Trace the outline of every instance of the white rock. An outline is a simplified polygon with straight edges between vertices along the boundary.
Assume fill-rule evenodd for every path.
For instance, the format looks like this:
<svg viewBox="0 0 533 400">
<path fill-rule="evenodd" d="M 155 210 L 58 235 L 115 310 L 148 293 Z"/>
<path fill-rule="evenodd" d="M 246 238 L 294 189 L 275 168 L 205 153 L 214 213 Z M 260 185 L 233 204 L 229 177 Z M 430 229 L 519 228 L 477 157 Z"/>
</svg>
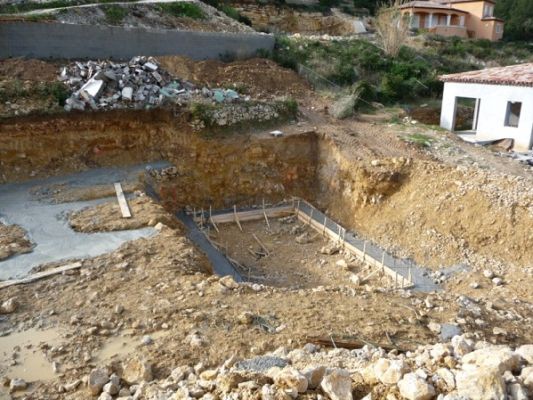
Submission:
<svg viewBox="0 0 533 400">
<path fill-rule="evenodd" d="M 527 400 L 529 399 L 528 394 L 528 392 L 524 387 L 517 383 L 513 383 L 513 384 L 508 385 L 508 388 L 509 400 Z"/>
<path fill-rule="evenodd" d="M 518 348 L 517 348 L 515 352 L 521 357 L 529 364 L 533 365 L 533 344 L 526 344 L 528 345 L 523 345 Z"/>
<path fill-rule="evenodd" d="M 428 327 L 432 332 L 437 333 L 437 334 L 441 332 L 441 328 L 442 328 L 440 324 L 435 322 L 430 322 L 428 325 Z"/>
<path fill-rule="evenodd" d="M 357 286 L 361 285 L 361 283 L 362 281 L 360 276 L 356 274 L 351 274 L 350 279 L 350 280 L 353 284 Z"/>
<path fill-rule="evenodd" d="M 0 306 L 0 314 L 9 314 L 15 312 L 18 306 L 18 302 L 17 302 L 16 298 L 12 297 L 14 298 L 10 298 L 2 303 Z"/>
<path fill-rule="evenodd" d="M 98 400 L 113 400 L 113 398 L 109 393 L 103 392 L 98 398 Z"/>
<path fill-rule="evenodd" d="M 336 266 L 343 269 L 347 269 L 348 267 L 348 265 L 346 261 L 347 260 L 341 259 L 337 261 L 336 262 Z"/>
<path fill-rule="evenodd" d="M 462 336 L 454 336 L 451 341 L 451 342 L 455 356 L 461 357 L 470 352 L 473 350 L 473 343 L 469 340 L 466 339 Z"/>
<path fill-rule="evenodd" d="M 404 362 L 400 360 L 392 360 L 381 358 L 374 364 L 374 372 L 377 379 L 381 382 L 385 384 L 392 385 L 397 383 L 402 377 L 407 370 L 406 366 Z"/>
<path fill-rule="evenodd" d="M 152 370 L 151 365 L 144 361 L 138 358 L 129 359 L 123 367 L 123 372 L 122 379 L 129 384 L 138 383 L 145 381 L 147 382 L 152 380 Z"/>
<path fill-rule="evenodd" d="M 10 392 L 14 392 L 24 390 L 26 389 L 28 385 L 27 384 L 25 380 L 19 378 L 15 378 L 11 380 L 9 386 Z"/>
<path fill-rule="evenodd" d="M 483 275 L 488 279 L 492 279 L 494 276 L 494 272 L 488 269 L 483 271 Z"/>
<path fill-rule="evenodd" d="M 414 373 L 407 373 L 398 383 L 398 387 L 402 396 L 409 400 L 428 400 L 432 399 L 435 395 L 434 387 L 416 374 Z"/>
<path fill-rule="evenodd" d="M 113 395 L 117 394 L 119 392 L 120 388 L 119 386 L 112 382 L 107 382 L 103 387 L 103 391 L 108 394 Z"/>
<path fill-rule="evenodd" d="M 326 370 L 327 369 L 323 366 L 319 366 L 317 367 L 309 367 L 303 370 L 302 372 L 303 374 L 306 378 L 310 389 L 316 389 L 320 384 L 322 380 Z"/>
<path fill-rule="evenodd" d="M 503 280 L 501 278 L 497 277 L 496 277 L 492 279 L 492 281 L 495 286 L 499 286 L 503 284 Z"/>
<path fill-rule="evenodd" d="M 98 368 L 91 370 L 87 382 L 89 390 L 92 395 L 98 395 L 102 390 L 103 386 L 107 383 L 109 379 L 109 375 L 106 369 L 101 368 Z"/>
<path fill-rule="evenodd" d="M 454 390 L 456 386 L 455 381 L 455 377 L 452 371 L 451 371 L 447 368 L 440 368 L 436 370 L 436 374 L 445 384 L 447 392 L 448 391 Z"/>
<path fill-rule="evenodd" d="M 124 100 L 131 101 L 133 97 L 133 89 L 134 88 L 126 86 L 128 87 L 124 87 L 121 92 L 122 97 Z"/>
<path fill-rule="evenodd" d="M 353 400 L 352 391 L 352 381 L 349 372 L 345 370 L 341 369 L 334 369 L 323 377 L 321 385 L 322 390 L 328 395 L 331 400 Z"/>
<path fill-rule="evenodd" d="M 279 387 L 285 389 L 293 390 L 297 393 L 303 393 L 307 390 L 308 386 L 308 382 L 305 376 L 296 370 L 292 368 L 285 368 L 278 374 L 274 380 L 274 383 Z"/>
<path fill-rule="evenodd" d="M 497 369 L 502 373 L 508 370 L 513 371 L 518 368 L 520 361 L 520 356 L 506 347 L 496 346 L 490 346 L 476 350 L 463 356 L 461 360 L 463 364 L 471 364 L 490 369 Z"/>
<path fill-rule="evenodd" d="M 229 289 L 235 289 L 239 288 L 239 284 L 236 282 L 235 281 L 232 276 L 228 275 L 223 277 L 219 279 L 220 284 Z"/>
<path fill-rule="evenodd" d="M 479 367 L 472 365 L 463 366 L 463 369 L 456 374 L 456 385 L 458 394 L 472 400 L 506 400 L 506 392 L 505 383 L 501 375 L 501 372 L 494 368 Z"/>
<path fill-rule="evenodd" d="M 527 387 L 529 391 L 533 393 L 533 367 L 526 367 L 522 369 L 520 376 L 522 383 Z"/>
</svg>

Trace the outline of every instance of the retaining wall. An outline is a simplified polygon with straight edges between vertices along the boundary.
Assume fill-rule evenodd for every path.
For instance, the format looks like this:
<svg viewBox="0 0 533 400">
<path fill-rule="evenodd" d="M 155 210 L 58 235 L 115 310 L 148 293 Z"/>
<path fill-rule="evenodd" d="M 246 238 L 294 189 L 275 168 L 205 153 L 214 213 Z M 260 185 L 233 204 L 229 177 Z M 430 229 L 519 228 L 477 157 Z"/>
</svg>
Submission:
<svg viewBox="0 0 533 400">
<path fill-rule="evenodd" d="M 128 59 L 137 55 L 182 55 L 197 60 L 220 58 L 220 56 L 229 54 L 242 58 L 254 56 L 259 49 L 273 50 L 274 44 L 274 36 L 256 33 L 231 33 L 164 30 L 148 30 L 141 28 L 130 28 L 38 22 L 2 21 L 0 25 L 0 58 L 17 57 L 48 58 L 85 58 Z"/>
</svg>

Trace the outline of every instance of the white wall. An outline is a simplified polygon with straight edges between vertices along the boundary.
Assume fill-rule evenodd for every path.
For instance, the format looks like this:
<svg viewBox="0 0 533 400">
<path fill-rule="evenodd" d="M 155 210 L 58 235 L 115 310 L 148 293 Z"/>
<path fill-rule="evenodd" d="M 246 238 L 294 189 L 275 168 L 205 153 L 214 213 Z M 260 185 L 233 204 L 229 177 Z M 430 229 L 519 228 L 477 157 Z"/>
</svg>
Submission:
<svg viewBox="0 0 533 400">
<path fill-rule="evenodd" d="M 516 150 L 527 150 L 533 146 L 533 87 L 527 87 L 494 85 L 446 82 L 444 88 L 441 115 L 441 127 L 452 131 L 454 121 L 455 105 L 456 97 L 480 98 L 480 105 L 476 139 L 485 140 L 505 138 L 514 138 Z M 521 114 L 518 128 L 504 126 L 508 101 L 517 101 L 522 102 Z"/>
</svg>

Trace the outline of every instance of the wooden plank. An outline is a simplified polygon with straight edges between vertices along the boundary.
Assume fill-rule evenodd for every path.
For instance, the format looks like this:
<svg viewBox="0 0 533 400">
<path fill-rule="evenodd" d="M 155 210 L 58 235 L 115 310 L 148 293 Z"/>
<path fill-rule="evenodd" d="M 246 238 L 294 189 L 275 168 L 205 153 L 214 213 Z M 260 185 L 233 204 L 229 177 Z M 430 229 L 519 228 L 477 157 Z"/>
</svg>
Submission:
<svg viewBox="0 0 533 400">
<path fill-rule="evenodd" d="M 69 264 L 63 266 L 30 275 L 28 277 L 16 280 L 9 280 L 0 282 L 0 289 L 16 285 L 29 283 L 51 276 L 65 272 L 71 270 L 81 268 L 82 264 L 81 262 L 77 262 Z"/>
<path fill-rule="evenodd" d="M 253 233 L 252 234 L 253 237 L 260 246 L 262 249 L 266 254 L 267 257 L 270 253 L 266 246 L 263 243 L 256 235 L 257 234 Z"/>
<path fill-rule="evenodd" d="M 119 205 L 121 210 L 122 216 L 124 218 L 131 218 L 131 213 L 126 199 L 124 195 L 122 187 L 120 183 L 114 183 L 114 185 Z"/>
<path fill-rule="evenodd" d="M 240 222 L 250 221 L 264 219 L 266 215 L 271 218 L 275 218 L 282 217 L 290 215 L 294 213 L 292 206 L 281 206 L 283 207 L 269 208 L 262 210 L 253 210 L 237 212 L 238 217 Z M 212 220 L 216 223 L 226 223 L 235 222 L 235 216 L 233 212 L 211 216 Z"/>
</svg>

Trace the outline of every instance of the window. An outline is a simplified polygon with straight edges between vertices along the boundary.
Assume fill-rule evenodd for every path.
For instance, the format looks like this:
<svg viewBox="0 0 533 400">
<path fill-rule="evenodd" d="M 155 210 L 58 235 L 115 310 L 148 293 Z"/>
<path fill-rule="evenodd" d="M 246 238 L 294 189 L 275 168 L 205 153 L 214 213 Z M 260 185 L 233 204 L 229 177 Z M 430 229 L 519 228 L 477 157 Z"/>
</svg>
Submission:
<svg viewBox="0 0 533 400">
<path fill-rule="evenodd" d="M 522 103 L 520 102 L 508 102 L 507 104 L 507 108 L 505 122 L 505 126 L 510 127 L 518 127 L 520 118 Z"/>
<path fill-rule="evenodd" d="M 493 16 L 493 6 L 489 4 L 485 4 L 484 6 L 484 10 L 483 15 L 484 18 L 491 17 Z"/>
<path fill-rule="evenodd" d="M 496 33 L 500 34 L 501 32 L 502 34 L 502 26 L 501 24 L 497 24 L 496 27 Z"/>
</svg>

